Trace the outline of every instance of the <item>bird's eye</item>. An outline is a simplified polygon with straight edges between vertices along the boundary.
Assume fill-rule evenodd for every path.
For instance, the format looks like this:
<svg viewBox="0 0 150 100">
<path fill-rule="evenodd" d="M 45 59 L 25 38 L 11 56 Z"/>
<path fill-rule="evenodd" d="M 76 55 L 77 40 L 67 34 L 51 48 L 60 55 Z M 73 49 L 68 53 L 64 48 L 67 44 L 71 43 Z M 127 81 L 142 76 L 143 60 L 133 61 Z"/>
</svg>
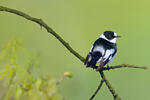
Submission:
<svg viewBox="0 0 150 100">
<path fill-rule="evenodd" d="M 114 35 L 111 37 L 115 38 L 117 36 Z"/>
</svg>

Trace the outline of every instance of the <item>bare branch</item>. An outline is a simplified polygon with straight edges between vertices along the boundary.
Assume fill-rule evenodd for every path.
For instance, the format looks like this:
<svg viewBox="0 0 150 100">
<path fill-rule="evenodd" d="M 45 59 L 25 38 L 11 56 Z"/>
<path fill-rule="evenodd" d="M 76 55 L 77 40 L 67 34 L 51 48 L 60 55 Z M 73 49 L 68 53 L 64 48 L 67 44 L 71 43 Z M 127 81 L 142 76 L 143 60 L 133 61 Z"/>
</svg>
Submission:
<svg viewBox="0 0 150 100">
<path fill-rule="evenodd" d="M 104 80 L 102 79 L 100 82 L 99 86 L 98 87 L 94 93 L 89 100 L 93 100 L 94 98 L 97 94 L 101 88 L 103 84 Z"/>
<path fill-rule="evenodd" d="M 114 98 L 114 100 L 121 100 L 121 98 L 119 96 L 112 87 L 108 80 L 106 78 L 103 72 L 104 71 L 99 71 L 100 74 L 102 78 L 107 86 L 109 90 L 112 94 Z"/>
<path fill-rule="evenodd" d="M 48 32 L 50 33 L 60 41 L 68 50 L 80 60 L 83 62 L 84 62 L 85 58 L 83 57 L 72 48 L 65 40 L 61 37 L 51 28 L 41 19 L 32 17 L 27 14 L 24 13 L 20 11 L 13 9 L 1 6 L 0 7 L 0 11 L 3 11 L 15 14 L 20 16 L 24 18 L 29 20 L 38 24 L 42 27 L 43 26 L 47 31 Z"/>
<path fill-rule="evenodd" d="M 117 95 L 116 94 L 115 90 L 113 89 L 109 82 L 106 78 L 104 74 L 104 73 L 99 71 L 100 75 L 101 75 L 102 79 L 97 89 L 94 93 L 90 99 L 90 100 L 94 100 L 93 99 L 97 94 L 101 87 L 104 81 L 105 81 L 106 84 L 112 94 L 114 98 L 114 100 L 121 100 L 121 98 Z M 123 65 L 118 65 L 114 66 L 106 67 L 103 68 L 102 71 L 107 70 L 121 68 L 125 67 L 124 68 L 126 67 L 129 68 L 133 68 L 146 69 L 144 70 L 149 69 L 147 67 L 143 66 L 138 66 L 126 64 L 121 64 Z M 103 81 L 103 79 L 104 79 L 104 80 Z"/>
<path fill-rule="evenodd" d="M 136 68 L 143 69 L 147 70 L 148 68 L 144 66 L 138 66 L 126 64 L 123 64 L 119 65 L 107 67 L 104 67 L 103 70 L 107 70 L 120 68 Z"/>
</svg>

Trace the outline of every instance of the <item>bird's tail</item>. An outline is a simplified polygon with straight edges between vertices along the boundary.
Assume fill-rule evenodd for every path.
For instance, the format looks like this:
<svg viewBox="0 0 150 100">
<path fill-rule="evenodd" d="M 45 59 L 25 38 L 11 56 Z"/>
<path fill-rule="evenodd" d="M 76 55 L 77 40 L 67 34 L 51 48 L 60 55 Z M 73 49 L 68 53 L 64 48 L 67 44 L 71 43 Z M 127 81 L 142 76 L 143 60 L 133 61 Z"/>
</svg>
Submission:
<svg viewBox="0 0 150 100">
<path fill-rule="evenodd" d="M 99 59 L 100 59 L 101 55 L 101 53 L 99 52 L 93 52 L 91 55 L 91 60 L 87 63 L 87 67 L 89 67 L 96 68 L 96 64 Z"/>
<path fill-rule="evenodd" d="M 92 60 L 87 63 L 87 67 L 90 67 L 95 68 L 96 66 L 96 64 L 97 60 L 95 59 L 90 59 Z"/>
</svg>

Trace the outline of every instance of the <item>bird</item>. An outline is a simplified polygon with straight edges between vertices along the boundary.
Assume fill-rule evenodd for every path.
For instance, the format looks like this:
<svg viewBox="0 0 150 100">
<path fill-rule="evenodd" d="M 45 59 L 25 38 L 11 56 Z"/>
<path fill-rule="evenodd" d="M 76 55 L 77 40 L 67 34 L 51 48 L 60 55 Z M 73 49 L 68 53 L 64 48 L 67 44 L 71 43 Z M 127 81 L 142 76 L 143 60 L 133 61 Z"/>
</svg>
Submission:
<svg viewBox="0 0 150 100">
<path fill-rule="evenodd" d="M 116 55 L 117 51 L 117 47 L 116 40 L 122 36 L 118 36 L 115 32 L 111 31 L 104 31 L 100 36 L 94 43 L 91 48 L 88 54 L 87 55 L 86 59 L 85 59 L 84 63 L 86 66 L 87 67 L 92 67 L 92 68 L 97 70 L 98 71 L 102 70 L 102 69 L 107 63 L 107 68 L 109 68 L 109 64 L 113 61 Z M 99 63 L 99 66 L 96 66 L 97 63 Z"/>
</svg>

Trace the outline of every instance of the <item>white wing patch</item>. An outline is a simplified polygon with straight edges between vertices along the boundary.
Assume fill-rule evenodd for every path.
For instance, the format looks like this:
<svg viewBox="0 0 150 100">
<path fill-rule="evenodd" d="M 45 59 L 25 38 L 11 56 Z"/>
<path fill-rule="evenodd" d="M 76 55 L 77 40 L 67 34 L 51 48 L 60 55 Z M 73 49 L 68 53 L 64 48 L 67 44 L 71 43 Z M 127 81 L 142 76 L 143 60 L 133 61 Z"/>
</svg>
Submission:
<svg viewBox="0 0 150 100">
<path fill-rule="evenodd" d="M 105 51 L 104 47 L 99 45 L 100 46 L 96 46 L 93 51 L 94 52 L 101 52 L 103 56 Z"/>
<path fill-rule="evenodd" d="M 96 46 L 93 51 L 94 52 L 100 52 L 103 56 L 105 52 L 105 51 L 104 47 L 100 45 L 98 46 Z M 98 63 L 100 63 L 102 59 L 102 58 L 101 56 L 97 62 Z"/>
<path fill-rule="evenodd" d="M 112 58 L 111 56 L 111 60 L 110 58 L 108 63 L 110 63 L 108 64 L 112 63 L 112 62 L 116 56 L 116 53 Z"/>
<path fill-rule="evenodd" d="M 112 55 L 115 51 L 115 49 L 108 49 L 110 50 L 106 50 L 104 57 L 103 56 L 104 61 L 108 59 L 109 57 L 109 63 L 111 63 L 114 58 L 113 56 L 112 58 Z"/>
</svg>

